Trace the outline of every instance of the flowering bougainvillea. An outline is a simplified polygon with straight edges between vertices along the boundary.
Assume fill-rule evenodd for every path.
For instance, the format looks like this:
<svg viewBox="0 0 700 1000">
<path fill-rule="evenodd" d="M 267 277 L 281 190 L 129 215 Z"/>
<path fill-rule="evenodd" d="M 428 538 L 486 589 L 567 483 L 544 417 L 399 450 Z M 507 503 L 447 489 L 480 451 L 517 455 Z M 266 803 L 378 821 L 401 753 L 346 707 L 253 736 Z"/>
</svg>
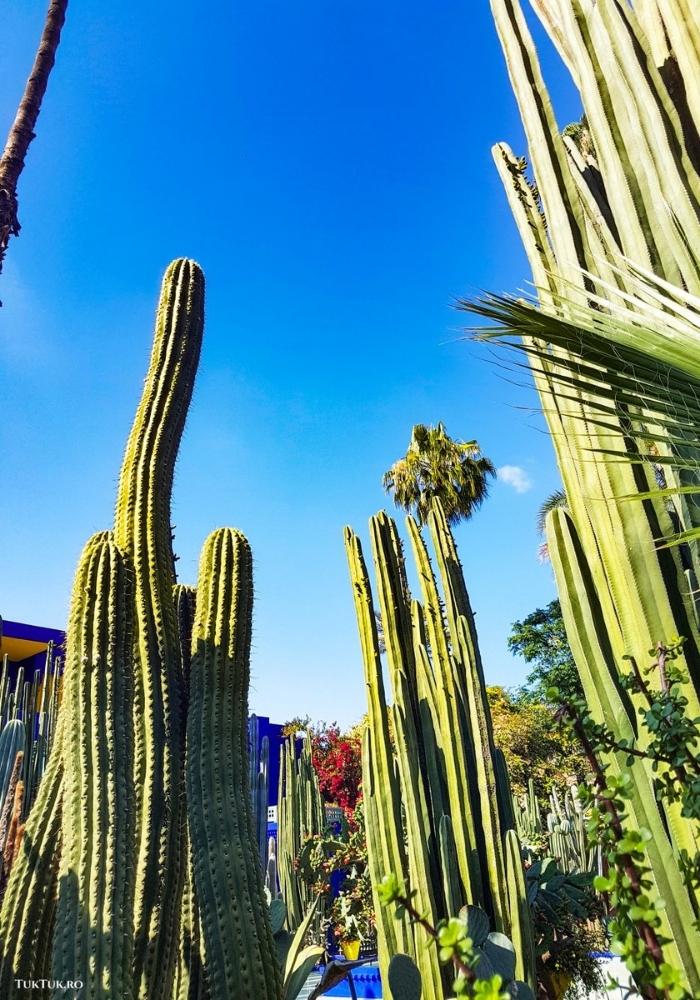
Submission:
<svg viewBox="0 0 700 1000">
<path fill-rule="evenodd" d="M 343 734 L 336 723 L 318 725 L 312 729 L 312 747 L 313 763 L 319 778 L 320 789 L 325 801 L 342 807 L 350 821 L 361 795 L 362 766 L 361 761 L 361 736 L 357 729 Z"/>
</svg>

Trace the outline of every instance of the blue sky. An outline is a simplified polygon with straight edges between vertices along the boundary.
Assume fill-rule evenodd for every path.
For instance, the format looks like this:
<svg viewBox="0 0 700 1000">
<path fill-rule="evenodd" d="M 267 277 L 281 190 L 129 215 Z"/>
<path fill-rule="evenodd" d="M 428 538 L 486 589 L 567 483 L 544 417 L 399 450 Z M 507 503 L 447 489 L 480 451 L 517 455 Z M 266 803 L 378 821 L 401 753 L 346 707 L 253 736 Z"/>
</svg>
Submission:
<svg viewBox="0 0 700 1000">
<path fill-rule="evenodd" d="M 74 564 L 87 536 L 109 525 L 123 444 L 142 384 L 160 278 L 169 260 L 181 254 L 197 258 L 207 274 L 207 318 L 201 368 L 177 471 L 173 507 L 181 579 L 194 583 L 200 545 L 212 528 L 228 523 L 247 532 L 256 557 L 256 602 L 252 708 L 279 721 L 300 713 L 349 724 L 365 711 L 362 673 L 342 541 L 346 522 L 365 535 L 368 516 L 388 503 L 380 486 L 381 473 L 406 450 L 413 423 L 443 420 L 452 436 L 477 439 L 497 466 L 518 466 L 532 485 L 525 493 L 498 481 L 485 507 L 456 533 L 477 618 L 488 680 L 508 685 L 520 682 L 525 670 L 505 649 L 510 623 L 555 596 L 550 568 L 537 563 L 536 510 L 559 481 L 542 421 L 520 408 L 534 405 L 532 394 L 505 382 L 484 349 L 460 340 L 463 317 L 452 308 L 456 296 L 521 288 L 530 276 L 489 154 L 492 143 L 503 138 L 522 151 L 522 132 L 486 0 L 432 3 L 354 0 L 255 3 L 213 0 L 204 8 L 182 0 L 113 5 L 71 5 L 59 56 L 20 188 L 22 236 L 11 244 L 0 286 L 0 362 L 3 554 L 0 607 L 3 617 L 59 627 L 64 623 Z M 46 0 L 3 3 L 4 40 L 0 72 L 0 124 L 9 126 L 39 35 Z M 577 101 L 546 46 L 545 67 L 565 123 L 577 116 Z"/>
</svg>

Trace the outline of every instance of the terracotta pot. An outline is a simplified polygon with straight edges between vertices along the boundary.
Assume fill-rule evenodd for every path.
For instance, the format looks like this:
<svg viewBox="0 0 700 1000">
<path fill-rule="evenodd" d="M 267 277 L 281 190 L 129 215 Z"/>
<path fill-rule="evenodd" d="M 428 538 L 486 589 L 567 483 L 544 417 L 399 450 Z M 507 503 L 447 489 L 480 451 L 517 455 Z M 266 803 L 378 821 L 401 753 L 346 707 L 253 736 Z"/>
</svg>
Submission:
<svg viewBox="0 0 700 1000">
<path fill-rule="evenodd" d="M 340 943 L 341 950 L 347 961 L 356 961 L 359 957 L 361 942 L 358 938 L 351 940 L 345 940 Z"/>
</svg>

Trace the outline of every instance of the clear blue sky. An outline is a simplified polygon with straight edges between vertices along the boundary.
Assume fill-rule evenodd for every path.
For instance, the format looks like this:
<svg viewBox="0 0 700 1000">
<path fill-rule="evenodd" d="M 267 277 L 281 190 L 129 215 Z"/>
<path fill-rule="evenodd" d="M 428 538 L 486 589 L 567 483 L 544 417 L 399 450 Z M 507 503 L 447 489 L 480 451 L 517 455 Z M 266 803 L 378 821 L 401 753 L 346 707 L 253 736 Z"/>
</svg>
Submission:
<svg viewBox="0 0 700 1000">
<path fill-rule="evenodd" d="M 207 315 L 202 364 L 176 476 L 173 513 L 181 579 L 194 583 L 200 545 L 211 529 L 227 523 L 246 531 L 255 552 L 257 594 L 251 707 L 280 721 L 299 713 L 349 724 L 365 711 L 362 673 L 342 541 L 342 525 L 350 523 L 366 537 L 367 517 L 387 503 L 380 474 L 405 451 L 413 423 L 443 420 L 452 436 L 477 439 L 496 464 L 521 467 L 532 484 L 525 493 L 498 481 L 486 506 L 457 533 L 491 683 L 519 683 L 525 671 L 505 648 L 510 623 L 555 596 L 550 567 L 537 564 L 536 510 L 559 482 L 542 420 L 518 408 L 534 404 L 533 396 L 504 382 L 485 350 L 458 340 L 464 318 L 451 307 L 456 296 L 522 287 L 529 274 L 490 155 L 491 143 L 504 138 L 522 150 L 522 132 L 486 0 L 401 0 L 212 1 L 204 7 L 180 0 L 71 5 L 59 55 L 21 185 L 22 236 L 11 244 L 0 286 L 0 367 L 3 551 L 0 608 L 3 617 L 62 627 L 75 563 L 86 537 L 110 524 L 121 453 L 144 374 L 160 277 L 169 260 L 182 254 L 197 258 L 207 273 Z M 9 126 L 37 42 L 46 0 L 4 0 L 0 124 Z M 571 90 L 548 52 L 547 71 L 565 123 L 578 114 Z"/>
</svg>

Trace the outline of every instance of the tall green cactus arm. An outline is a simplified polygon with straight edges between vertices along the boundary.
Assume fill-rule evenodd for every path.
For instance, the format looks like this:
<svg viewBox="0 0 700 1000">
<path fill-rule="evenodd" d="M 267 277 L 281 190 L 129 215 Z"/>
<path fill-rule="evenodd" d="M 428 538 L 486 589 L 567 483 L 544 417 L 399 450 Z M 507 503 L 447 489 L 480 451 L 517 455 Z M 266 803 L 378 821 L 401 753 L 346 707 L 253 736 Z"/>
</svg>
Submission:
<svg viewBox="0 0 700 1000">
<path fill-rule="evenodd" d="M 195 891 L 189 837 L 185 828 L 183 844 L 183 856 L 186 865 L 179 925 L 179 950 L 173 988 L 173 1000 L 201 1000 L 205 995 L 204 973 L 200 951 L 199 914 Z M 196 606 L 196 587 L 176 583 L 173 592 L 178 629 L 183 681 L 183 713 L 186 726 L 187 704 L 189 699 L 192 635 Z M 185 776 L 183 770 L 183 794 L 185 794 Z"/>
<path fill-rule="evenodd" d="M 202 551 L 197 592 L 197 610 L 192 642 L 192 661 L 187 737 L 187 796 L 196 890 L 202 918 L 202 934 L 208 982 L 212 1000 L 249 997 L 258 1000 L 280 1000 L 282 987 L 263 888 L 262 873 L 251 818 L 247 734 L 249 671 L 253 592 L 251 551 L 243 534 L 222 528 L 210 535 Z"/>
<path fill-rule="evenodd" d="M 532 917 L 527 895 L 520 843 L 517 833 L 511 829 L 505 835 L 505 880 L 509 910 L 510 935 L 516 954 L 516 979 L 527 983 L 533 991 L 537 991 L 536 955 Z"/>
<path fill-rule="evenodd" d="M 170 504 L 174 467 L 193 387 L 201 346 L 203 323 L 204 279 L 200 267 L 190 260 L 177 260 L 166 270 L 157 314 L 153 349 L 144 389 L 127 445 L 119 483 L 114 534 L 115 542 L 134 563 L 136 594 L 135 648 L 137 657 L 136 684 L 137 725 L 136 730 L 135 782 L 138 796 L 138 851 L 134 918 L 136 989 L 144 1000 L 169 993 L 177 955 L 177 926 L 183 878 L 182 766 L 184 745 L 181 663 L 173 589 L 175 580 L 170 521 Z"/>
<path fill-rule="evenodd" d="M 605 621 L 583 552 L 571 519 L 562 509 L 549 513 L 547 520 L 547 544 L 558 587 L 567 634 L 581 679 L 588 705 L 594 720 L 607 726 L 621 738 L 634 739 L 634 732 L 624 697 L 616 678 L 616 668 Z M 677 854 L 669 840 L 666 824 L 660 813 L 651 778 L 643 761 L 635 760 L 629 768 L 624 754 L 619 761 L 613 757 L 607 763 L 618 773 L 623 766 L 632 778 L 630 811 L 636 826 L 646 828 L 652 835 L 646 845 L 658 893 L 665 902 L 662 918 L 667 921 L 668 951 L 672 962 L 681 964 L 694 990 L 700 991 L 700 937 L 695 925 L 696 914 L 676 860 Z M 673 823 L 671 833 L 682 838 L 685 831 L 681 824 Z M 696 850 L 692 841 L 681 840 L 679 846 Z"/>
<path fill-rule="evenodd" d="M 19 854 L 14 862 L 0 912 L 0 996 L 11 998 L 23 995 L 14 981 L 19 978 L 38 979 L 49 975 L 57 889 L 57 877 L 61 846 L 63 763 L 63 708 L 58 711 L 52 752 L 27 822 Z M 87 584 L 87 562 L 82 559 L 74 583 L 73 596 L 84 591 Z M 73 632 L 78 625 L 81 603 L 73 599 L 69 617 L 68 632 Z M 87 553 L 100 545 L 109 537 L 106 532 L 93 536 L 86 548 Z"/>
<path fill-rule="evenodd" d="M 183 680 L 185 692 L 188 686 L 191 661 L 191 639 L 196 609 L 196 588 L 182 584 L 176 584 L 173 592 L 180 645 L 180 651 L 182 663 Z"/>
<path fill-rule="evenodd" d="M 59 980 L 82 981 L 84 997 L 94 1000 L 133 996 L 133 954 L 132 915 L 134 888 L 135 826 L 135 795 L 133 781 L 133 573 L 128 562 L 111 540 L 87 544 L 76 574 L 66 658 L 68 685 L 62 711 L 64 728 L 62 845 L 53 953 L 52 976 Z M 73 992 L 57 989 L 56 998 Z"/>
<path fill-rule="evenodd" d="M 407 881 L 407 861 L 402 831 L 401 798 L 389 730 L 388 716 L 371 585 L 359 537 L 348 527 L 344 534 L 362 653 L 368 702 L 368 724 L 363 740 L 363 792 L 367 810 L 368 851 L 380 945 L 380 965 L 388 971 L 388 955 L 397 951 L 406 952 L 412 950 L 412 933 L 408 921 L 393 920 L 379 903 L 376 887 L 384 876 L 393 873 Z"/>
</svg>

